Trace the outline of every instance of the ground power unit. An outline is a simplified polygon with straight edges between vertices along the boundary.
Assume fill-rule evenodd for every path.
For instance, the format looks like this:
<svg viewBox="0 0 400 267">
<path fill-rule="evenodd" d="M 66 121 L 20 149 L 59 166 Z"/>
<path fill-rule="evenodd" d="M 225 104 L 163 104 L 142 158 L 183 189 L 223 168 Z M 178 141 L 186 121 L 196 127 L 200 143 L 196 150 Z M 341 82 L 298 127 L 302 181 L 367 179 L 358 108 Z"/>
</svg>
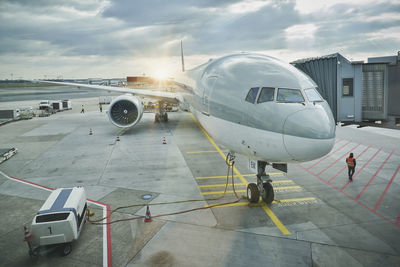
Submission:
<svg viewBox="0 0 400 267">
<path fill-rule="evenodd" d="M 40 247 L 52 245 L 64 245 L 63 254 L 68 255 L 72 249 L 71 242 L 78 239 L 86 219 L 86 212 L 87 208 L 86 195 L 85 191 L 83 187 L 74 187 L 72 188 L 60 188 L 53 191 L 49 196 L 32 221 L 31 232 L 33 237 L 32 244 L 35 247 L 34 252 L 38 252 Z"/>
</svg>

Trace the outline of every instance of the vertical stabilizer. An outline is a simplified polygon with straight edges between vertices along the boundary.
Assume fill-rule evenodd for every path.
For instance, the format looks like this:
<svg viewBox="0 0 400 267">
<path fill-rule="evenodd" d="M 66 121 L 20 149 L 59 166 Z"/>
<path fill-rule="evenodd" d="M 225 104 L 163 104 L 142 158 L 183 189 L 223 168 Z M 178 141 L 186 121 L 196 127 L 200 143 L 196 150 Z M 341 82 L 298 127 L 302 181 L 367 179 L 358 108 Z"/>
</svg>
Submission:
<svg viewBox="0 0 400 267">
<path fill-rule="evenodd" d="M 183 44 L 181 40 L 181 53 L 182 67 L 182 72 L 185 72 L 184 61 L 183 48 Z"/>
</svg>

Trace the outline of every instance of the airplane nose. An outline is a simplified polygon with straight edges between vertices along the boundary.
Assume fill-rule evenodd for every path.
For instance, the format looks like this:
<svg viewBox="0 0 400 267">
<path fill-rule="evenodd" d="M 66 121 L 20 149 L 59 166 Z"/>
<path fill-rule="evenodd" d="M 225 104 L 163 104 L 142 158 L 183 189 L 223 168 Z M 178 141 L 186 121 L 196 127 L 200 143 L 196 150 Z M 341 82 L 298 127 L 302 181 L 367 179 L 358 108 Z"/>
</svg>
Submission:
<svg viewBox="0 0 400 267">
<path fill-rule="evenodd" d="M 331 112 L 329 108 L 320 105 L 313 108 L 308 108 L 289 115 L 285 121 L 283 128 L 283 137 L 285 146 L 288 153 L 292 156 L 294 160 L 301 161 L 307 161 L 319 158 L 330 152 L 334 144 L 335 134 L 335 123 Z"/>
</svg>

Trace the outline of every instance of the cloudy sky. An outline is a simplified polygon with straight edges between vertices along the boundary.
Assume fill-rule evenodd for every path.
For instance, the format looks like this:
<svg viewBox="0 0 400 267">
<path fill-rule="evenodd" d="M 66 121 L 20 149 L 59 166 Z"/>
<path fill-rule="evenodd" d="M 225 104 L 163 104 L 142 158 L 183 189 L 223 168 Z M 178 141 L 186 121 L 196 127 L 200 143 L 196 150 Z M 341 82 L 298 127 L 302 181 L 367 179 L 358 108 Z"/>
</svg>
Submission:
<svg viewBox="0 0 400 267">
<path fill-rule="evenodd" d="M 395 55 L 400 48 L 400 0 L 261 0 L 66 0 L 0 0 L 0 79 L 22 78 L 73 78 L 102 77 L 106 78 L 145 74 L 150 76 L 162 73 L 172 74 L 180 69 L 180 40 L 184 42 L 185 64 L 189 68 L 215 57 L 242 51 L 262 53 L 274 56 L 288 62 L 302 58 L 319 56 L 339 52 L 349 59 L 364 60 L 372 56 Z"/>
</svg>

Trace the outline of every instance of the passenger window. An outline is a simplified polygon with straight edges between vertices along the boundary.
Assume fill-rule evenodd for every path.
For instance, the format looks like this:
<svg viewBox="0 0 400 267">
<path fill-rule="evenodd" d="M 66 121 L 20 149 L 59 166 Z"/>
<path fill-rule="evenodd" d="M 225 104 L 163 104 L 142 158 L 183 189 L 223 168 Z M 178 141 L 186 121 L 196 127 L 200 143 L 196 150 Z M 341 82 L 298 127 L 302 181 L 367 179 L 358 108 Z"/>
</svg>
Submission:
<svg viewBox="0 0 400 267">
<path fill-rule="evenodd" d="M 274 100 L 274 96 L 275 88 L 263 87 L 261 90 L 259 97 L 257 101 L 257 103 L 261 103 L 265 102 L 272 101 Z"/>
<path fill-rule="evenodd" d="M 253 103 L 253 105 L 255 101 L 258 93 L 259 88 L 257 87 L 253 88 L 251 88 L 247 95 L 245 100 L 248 102 Z"/>
<path fill-rule="evenodd" d="M 304 99 L 302 95 L 300 90 L 294 89 L 289 89 L 279 88 L 278 90 L 277 99 L 278 101 L 287 102 L 304 102 Z"/>
</svg>

